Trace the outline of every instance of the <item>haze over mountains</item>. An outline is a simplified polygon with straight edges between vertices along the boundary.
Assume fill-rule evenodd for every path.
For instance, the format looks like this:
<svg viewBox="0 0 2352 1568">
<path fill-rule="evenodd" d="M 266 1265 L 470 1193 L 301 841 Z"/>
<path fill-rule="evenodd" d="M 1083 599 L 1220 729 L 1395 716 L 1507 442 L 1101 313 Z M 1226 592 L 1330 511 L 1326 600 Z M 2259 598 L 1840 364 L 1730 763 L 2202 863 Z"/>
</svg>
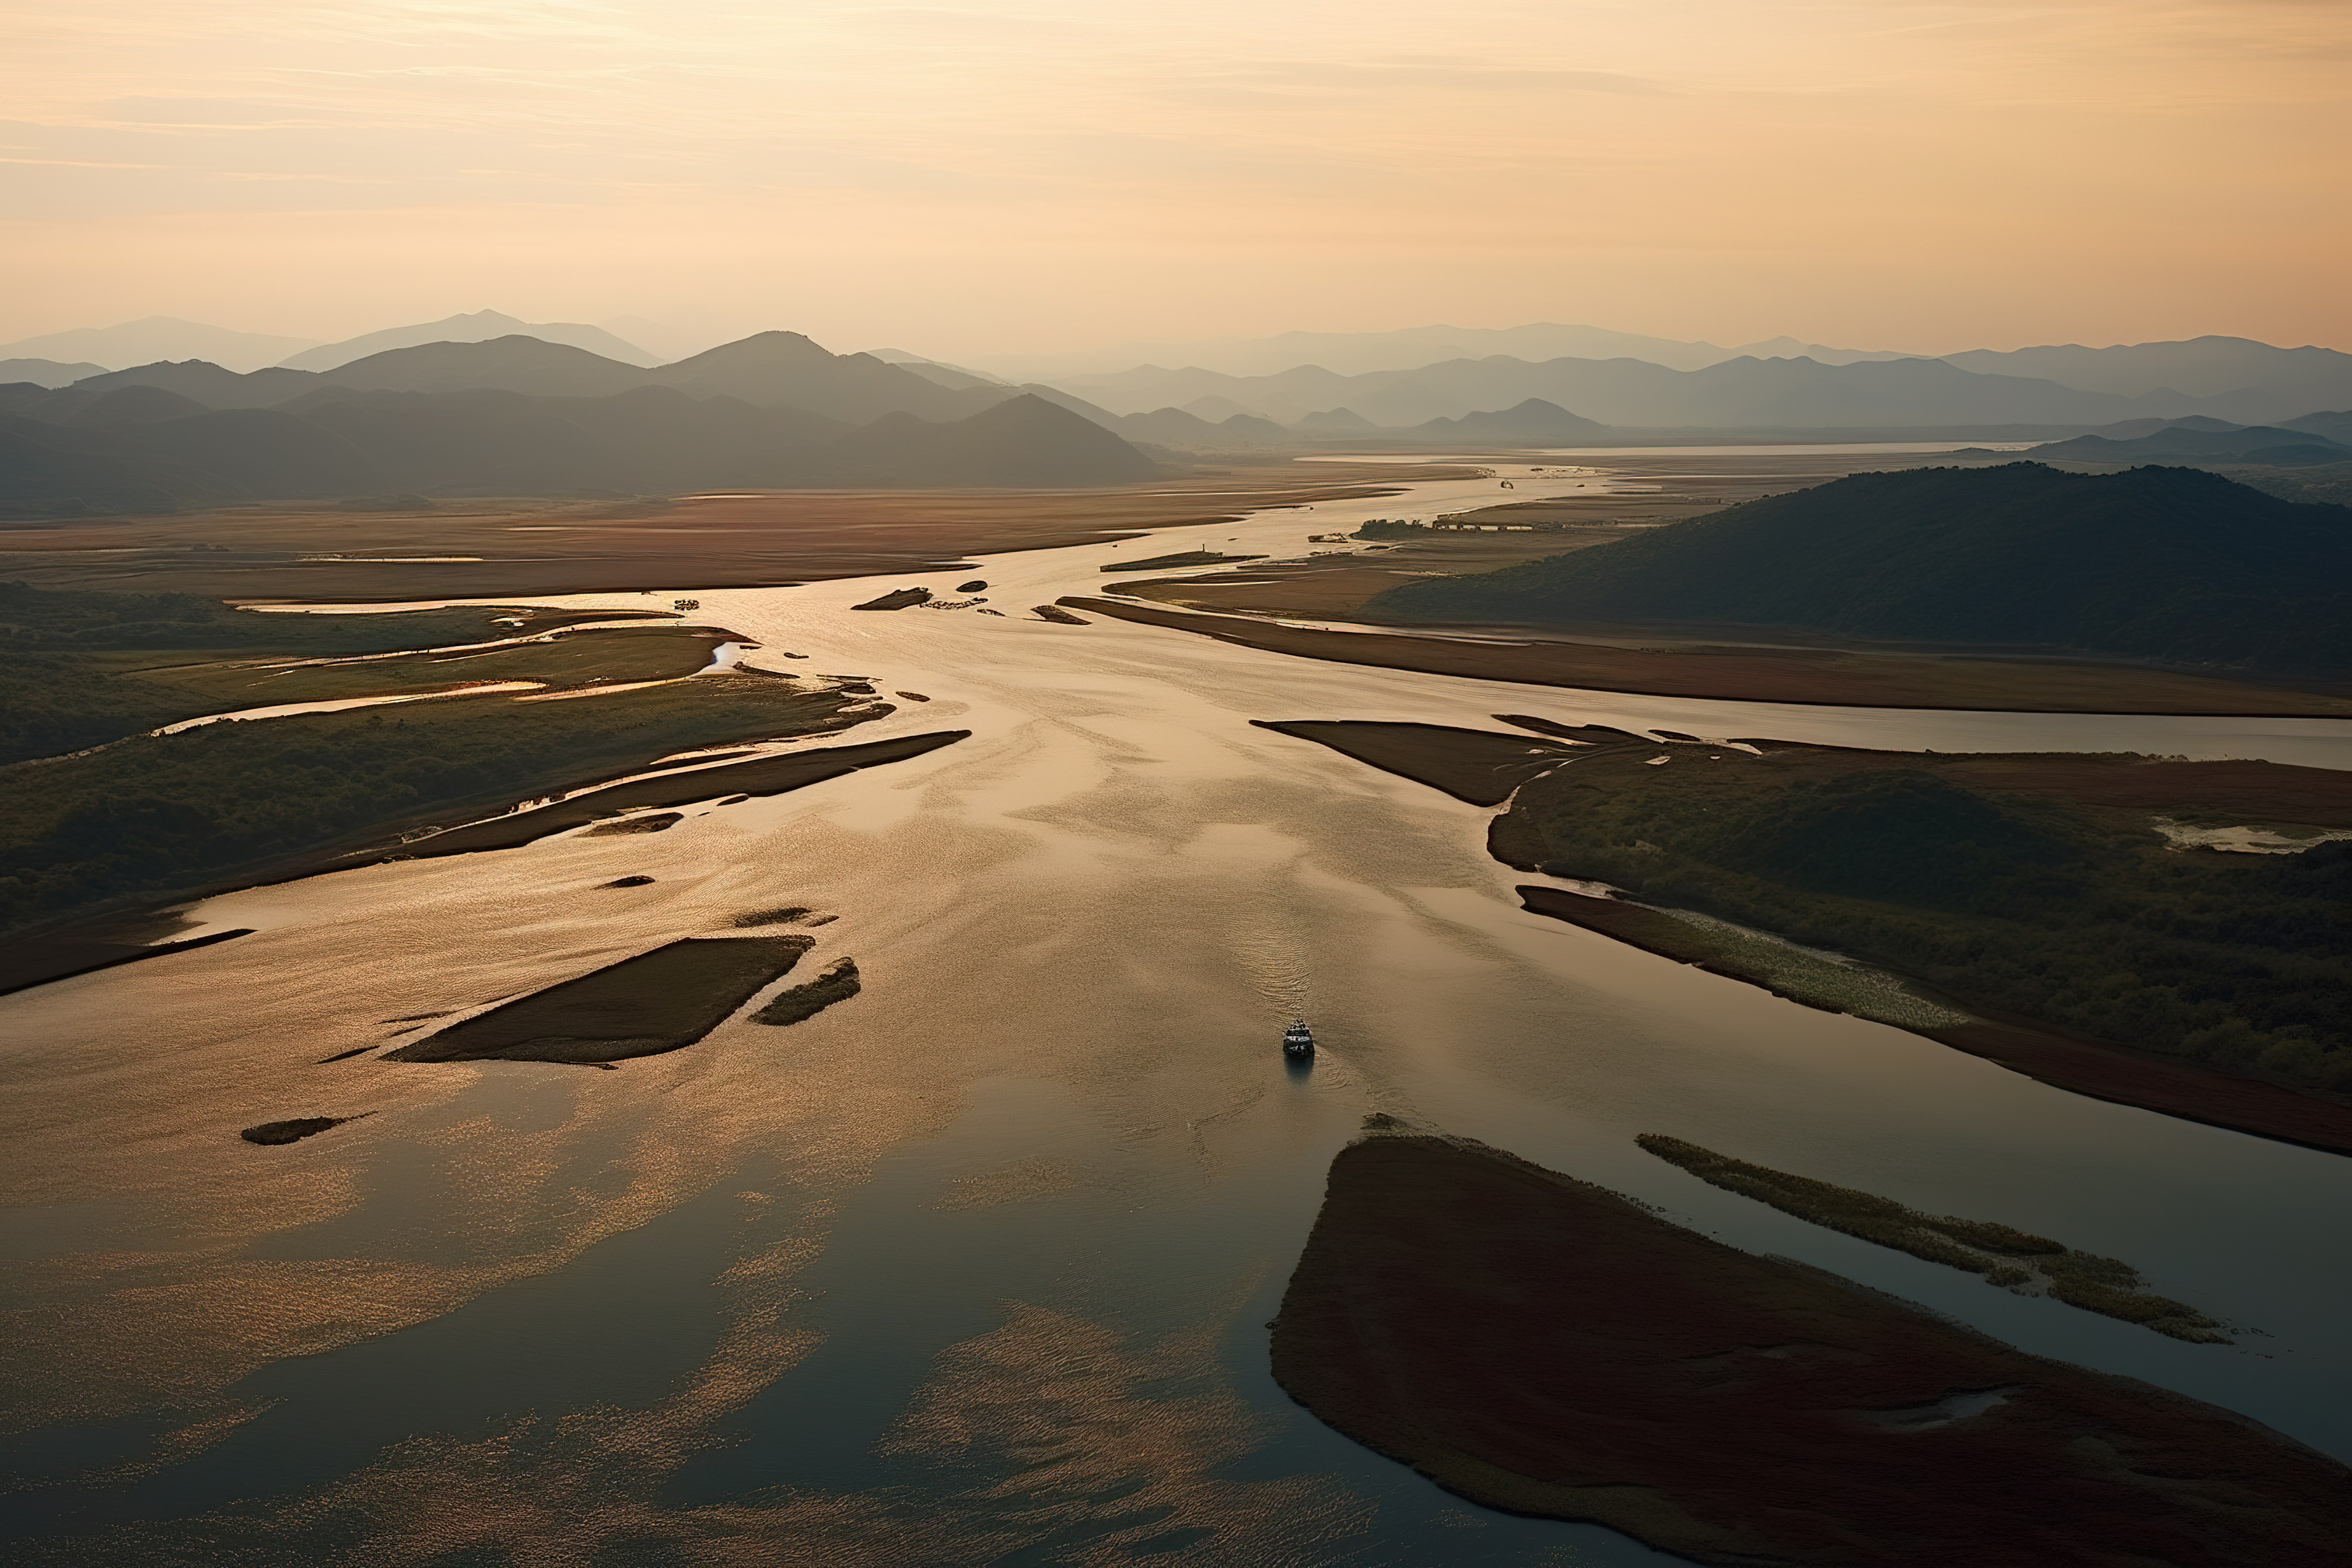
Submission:
<svg viewBox="0 0 2352 1568">
<path fill-rule="evenodd" d="M 1311 364 L 1260 375 L 1150 367 L 1020 385 L 902 350 L 835 355 L 797 332 L 766 331 L 667 363 L 597 326 L 530 324 L 488 310 L 297 350 L 282 363 L 241 370 L 197 355 L 89 374 L 92 362 L 18 361 L 0 391 L 0 500 L 15 516 L 350 494 L 373 489 L 458 493 L 597 493 L 720 486 L 1098 484 L 1150 473 L 1153 460 L 1330 443 L 1454 448 L 1557 447 L 1656 435 L 1885 431 L 1979 438 L 2079 437 L 2047 457 L 2093 462 L 2175 461 L 2330 467 L 2352 457 L 2352 436 L 2320 408 L 2352 406 L 2352 355 L 2220 339 L 2105 350 L 2051 349 L 1945 357 L 1739 355 L 1683 369 L 1639 357 L 1465 357 L 1351 374 Z M 1707 348 L 1580 328 L 1543 326 L 1483 333 L 1482 341 L 1676 352 Z M 1264 341 L 1270 354 L 1316 347 L 1421 353 L 1454 328 Z M 217 330 L 157 319 L 130 326 L 188 338 Z M 37 342 L 119 346 L 129 328 Z M 2042 368 L 2098 387 L 2003 372 L 2011 364 Z M 2163 374 L 2200 392 L 2137 390 Z M 228 345 L 250 365 L 253 333 Z"/>
<path fill-rule="evenodd" d="M 1346 374 L 1315 364 L 1247 377 L 1198 367 L 1172 370 L 1147 365 L 1114 374 L 1064 376 L 1055 385 L 1117 413 L 1192 406 L 1202 397 L 1283 423 L 1341 406 L 1381 425 L 1412 425 L 1542 398 L 1603 424 L 1633 427 L 1913 427 L 1940 424 L 2103 424 L 2136 416 L 2203 415 L 2253 424 L 2352 404 L 2352 355 L 2318 348 L 2284 350 L 2235 339 L 2104 350 L 2034 350 L 1935 358 L 1894 357 L 1831 364 L 1812 357 L 1729 358 L 1685 371 L 1636 357 L 1527 360 L 1507 355 L 1453 359 L 1411 368 Z M 2147 383 L 2168 368 L 2192 386 L 2224 390 L 2190 393 Z M 2036 366 L 2105 384 L 2086 387 L 2041 374 Z"/>
<path fill-rule="evenodd" d="M 71 329 L 0 345 L 0 372 L 20 362 L 46 362 L 62 368 L 86 367 L 81 375 L 169 361 L 200 360 L 239 373 L 281 364 L 306 370 L 327 370 L 385 350 L 441 342 L 471 342 L 520 333 L 577 347 L 632 364 L 653 365 L 675 355 L 651 352 L 605 328 L 579 323 L 530 323 L 492 310 L 393 328 L 328 344 L 308 338 L 242 331 L 160 315 L 103 328 Z M 27 368 L 21 374 L 0 374 L 0 381 L 30 380 L 60 386 L 80 375 L 51 381 Z M 654 322 L 635 322 L 658 334 L 665 331 Z"/>
<path fill-rule="evenodd" d="M 958 390 L 865 355 L 834 355 L 799 334 L 771 331 L 652 371 L 526 336 L 394 349 L 324 373 L 274 366 L 242 374 L 200 362 L 168 363 L 101 374 L 64 389 L 0 385 L 0 510 L 16 518 L 162 510 L 240 500 L 352 497 L 386 491 L 477 494 L 637 493 L 716 487 L 1090 485 L 1137 479 L 1153 472 L 1152 460 L 1096 422 L 1009 387 Z"/>
</svg>

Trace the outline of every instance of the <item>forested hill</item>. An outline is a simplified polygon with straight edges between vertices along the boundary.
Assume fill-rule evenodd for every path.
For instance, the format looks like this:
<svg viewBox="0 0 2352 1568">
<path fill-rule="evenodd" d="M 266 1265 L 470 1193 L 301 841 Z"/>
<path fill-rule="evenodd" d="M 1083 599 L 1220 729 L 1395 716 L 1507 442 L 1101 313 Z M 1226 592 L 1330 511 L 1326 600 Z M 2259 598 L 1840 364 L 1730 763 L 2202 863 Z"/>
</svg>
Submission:
<svg viewBox="0 0 2352 1568">
<path fill-rule="evenodd" d="M 2352 508 L 2290 503 L 2200 470 L 2149 467 L 2107 475 L 2076 475 L 2022 461 L 1983 469 L 1928 468 L 1853 476 L 1812 489 L 1768 498 L 1619 542 L 1476 575 L 1412 583 L 1376 596 L 1367 609 L 1394 618 L 1485 622 L 1683 621 L 1811 628 L 1879 639 L 2040 646 L 2177 662 L 2319 673 L 2352 672 Z"/>
</svg>

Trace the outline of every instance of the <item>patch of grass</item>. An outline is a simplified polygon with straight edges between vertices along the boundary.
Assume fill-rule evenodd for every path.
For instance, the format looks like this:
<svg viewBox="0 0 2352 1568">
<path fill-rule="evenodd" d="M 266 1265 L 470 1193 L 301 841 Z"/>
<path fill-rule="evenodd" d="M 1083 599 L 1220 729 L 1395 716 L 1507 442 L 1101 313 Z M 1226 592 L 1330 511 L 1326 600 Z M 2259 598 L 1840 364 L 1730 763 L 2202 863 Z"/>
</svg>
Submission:
<svg viewBox="0 0 2352 1568">
<path fill-rule="evenodd" d="M 2147 1292 L 2137 1271 L 2118 1260 L 2075 1251 L 2061 1243 L 1996 1223 L 1927 1215 L 1887 1198 L 1742 1162 L 1678 1139 L 1645 1133 L 1635 1140 L 1642 1148 L 1713 1185 L 1748 1196 L 1804 1220 L 1927 1260 L 1981 1275 L 1990 1282 L 2023 1294 L 2046 1294 L 2061 1301 L 2192 1342 L 2232 1343 L 2221 1324 L 2187 1305 Z"/>
</svg>

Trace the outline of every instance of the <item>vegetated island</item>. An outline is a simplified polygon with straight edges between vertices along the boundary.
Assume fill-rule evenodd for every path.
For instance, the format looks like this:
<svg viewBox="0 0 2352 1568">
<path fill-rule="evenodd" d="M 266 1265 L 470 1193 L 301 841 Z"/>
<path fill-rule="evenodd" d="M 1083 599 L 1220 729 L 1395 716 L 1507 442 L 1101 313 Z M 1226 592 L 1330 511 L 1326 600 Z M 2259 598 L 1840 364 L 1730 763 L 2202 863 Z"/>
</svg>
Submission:
<svg viewBox="0 0 2352 1568">
<path fill-rule="evenodd" d="M 0 693 L 13 703 L 0 737 L 0 931 L 10 935 L 0 992 L 182 949 L 142 910 L 205 892 L 334 868 L 350 853 L 436 822 L 492 816 L 513 804 L 673 763 L 680 770 L 588 806 L 511 814 L 476 838 L 522 841 L 622 810 L 716 797 L 740 789 L 772 793 L 947 742 L 896 741 L 877 753 L 756 759 L 723 780 L 708 765 L 711 747 L 835 731 L 891 711 L 835 681 L 708 668 L 723 629 L 668 626 L 565 631 L 577 613 L 466 609 L 393 616 L 253 614 L 188 597 L 15 587 L 0 590 L 0 645 L 19 655 L 0 676 Z M 383 698 L 399 703 L 161 731 L 163 726 L 223 711 Z M 468 841 L 443 836 L 435 854 Z M 558 690 L 576 700 L 535 700 Z"/>
<path fill-rule="evenodd" d="M 2352 843 L 2326 837 L 2352 833 L 2352 773 L 2256 762 L 2168 762 L 2120 754 L 1908 754 L 1775 742 L 1660 742 L 1527 721 L 1568 739 L 1551 767 L 1520 784 L 1489 829 L 1489 851 L 1508 866 L 1622 889 L 1623 898 L 1532 886 L 1518 889 L 1526 908 L 1805 1002 L 1902 1027 L 2071 1091 L 2336 1152 L 2352 1152 Z M 1279 725 L 1282 729 L 1425 783 L 1434 763 L 1398 766 L 1399 748 L 1431 750 L 1431 725 Z M 1465 782 L 1495 784 L 1494 764 L 1527 742 L 1498 731 L 1460 731 L 1454 747 Z"/>
<path fill-rule="evenodd" d="M 1887 1198 L 1743 1162 L 1673 1137 L 1645 1133 L 1635 1140 L 1642 1149 L 1714 1185 L 1750 1197 L 1804 1220 L 1921 1258 L 1981 1275 L 1990 1282 L 2021 1294 L 2044 1294 L 2078 1308 L 2141 1325 L 2173 1338 L 2201 1343 L 2233 1343 L 2224 1326 L 2191 1307 L 2150 1293 L 2136 1269 L 2119 1260 L 2083 1252 L 2002 1224 L 1921 1213 Z"/>
<path fill-rule="evenodd" d="M 1325 1201 L 1273 1325 L 1272 1373 L 1284 1390 L 1334 1428 L 1478 1503 L 1528 1515 L 1597 1522 L 1704 1564 L 1969 1563 L 1973 1568 L 2043 1568 L 2050 1563 L 2315 1566 L 2337 1562 L 2352 1530 L 2352 1475 L 2334 1460 L 2233 1414 L 2140 1383 L 2029 1355 L 1910 1305 L 1791 1262 L 1751 1256 L 1664 1221 L 1621 1196 L 1465 1140 L 1386 1133 L 1348 1146 L 1333 1161 Z"/>
<path fill-rule="evenodd" d="M 1295 605 L 1288 613 L 1381 624 L 1444 623 L 1486 629 L 1482 641 L 1281 626 L 1239 615 L 1214 616 L 1083 596 L 1063 604 L 1297 656 L 1481 678 L 1650 694 L 1843 705 L 2019 710 L 2346 716 L 2352 705 L 2352 508 L 2294 503 L 2198 469 L 2147 468 L 2095 476 L 2014 464 L 1862 474 L 1614 536 L 1587 525 L 1585 546 L 1467 575 L 1421 575 L 1344 605 Z M 1130 591 L 1206 607 L 1284 613 L 1280 584 L 1240 584 L 1221 597 L 1210 580 L 1133 584 Z M 1496 642 L 1491 633 L 1525 627 L 1525 642 Z M 1376 555 L 1355 576 L 1393 570 Z M 1508 521 L 1501 510 L 1463 519 Z"/>
</svg>

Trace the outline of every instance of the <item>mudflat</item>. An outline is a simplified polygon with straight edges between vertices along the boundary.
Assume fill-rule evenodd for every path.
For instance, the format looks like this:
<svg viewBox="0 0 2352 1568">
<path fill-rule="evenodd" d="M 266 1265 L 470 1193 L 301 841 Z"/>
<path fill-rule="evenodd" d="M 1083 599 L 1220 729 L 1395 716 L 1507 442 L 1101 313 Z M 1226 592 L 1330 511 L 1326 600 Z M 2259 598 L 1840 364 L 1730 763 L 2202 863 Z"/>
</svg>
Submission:
<svg viewBox="0 0 2352 1568">
<path fill-rule="evenodd" d="M 1704 1564 L 1969 1564 L 1969 1568 L 2335 1563 L 2352 1533 L 2352 1471 L 2231 1413 L 2138 1383 L 2030 1355 L 1905 1303 L 1796 1264 L 1748 1255 L 1658 1218 L 1622 1197 L 1483 1146 L 1433 1135 L 1382 1135 L 1346 1147 L 1333 1162 L 1325 1200 L 1273 1328 L 1272 1373 L 1291 1396 L 1337 1429 L 1481 1504 L 1539 1517 L 1595 1521 Z"/>
<path fill-rule="evenodd" d="M 680 1049 L 701 1039 L 759 990 L 789 972 L 814 942 L 809 936 L 685 938 L 496 1007 L 385 1054 L 388 1060 L 425 1063 L 498 1059 L 600 1065 Z"/>
</svg>

